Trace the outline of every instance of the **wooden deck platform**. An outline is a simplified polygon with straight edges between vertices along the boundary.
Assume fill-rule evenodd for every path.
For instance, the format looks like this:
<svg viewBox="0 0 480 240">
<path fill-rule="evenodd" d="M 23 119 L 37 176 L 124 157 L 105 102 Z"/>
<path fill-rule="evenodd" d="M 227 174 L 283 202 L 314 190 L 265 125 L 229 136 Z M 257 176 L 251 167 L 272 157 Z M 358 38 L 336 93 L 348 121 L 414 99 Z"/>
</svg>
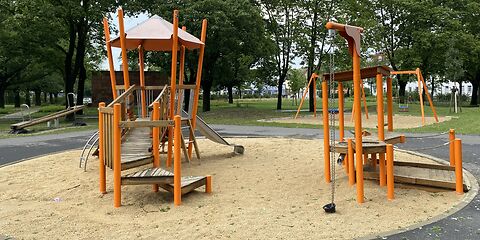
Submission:
<svg viewBox="0 0 480 240">
<path fill-rule="evenodd" d="M 181 182 L 181 186 L 182 190 L 181 191 L 182 195 L 190 192 L 202 186 L 206 185 L 207 181 L 205 176 L 186 176 L 182 178 Z M 159 186 L 165 190 L 173 193 L 174 186 L 172 182 L 168 184 L 164 184 L 160 185 Z"/>
<path fill-rule="evenodd" d="M 396 161 L 394 163 L 394 181 L 397 183 L 409 184 L 446 189 L 455 190 L 456 184 L 455 172 L 454 168 L 449 166 L 436 164 L 417 163 Z M 379 175 L 378 171 L 373 171 L 373 169 L 368 167 L 364 169 L 364 179 L 377 180 L 379 179 Z M 468 191 L 469 187 L 464 183 L 464 191 Z"/>
</svg>

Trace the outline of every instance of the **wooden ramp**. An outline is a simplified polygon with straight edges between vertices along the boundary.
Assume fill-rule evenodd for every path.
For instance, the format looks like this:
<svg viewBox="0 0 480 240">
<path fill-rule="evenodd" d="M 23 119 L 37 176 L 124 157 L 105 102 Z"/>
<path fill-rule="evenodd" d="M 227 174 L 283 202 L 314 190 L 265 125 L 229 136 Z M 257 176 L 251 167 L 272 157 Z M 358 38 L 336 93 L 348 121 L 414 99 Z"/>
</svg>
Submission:
<svg viewBox="0 0 480 240">
<path fill-rule="evenodd" d="M 409 184 L 454 190 L 456 189 L 456 180 L 454 167 L 451 167 L 446 165 L 417 163 L 411 162 L 406 162 L 394 161 L 394 181 L 397 183 Z M 379 179 L 379 173 L 371 168 L 364 168 L 364 179 L 377 180 Z M 469 189 L 469 186 L 464 183 L 464 190 L 466 193 Z"/>
<path fill-rule="evenodd" d="M 152 141 L 150 135 L 150 128 L 130 128 L 130 130 L 124 135 L 121 147 L 121 162 L 122 170 L 124 170 L 148 164 L 153 162 L 153 156 L 150 150 L 152 146 Z"/>
</svg>

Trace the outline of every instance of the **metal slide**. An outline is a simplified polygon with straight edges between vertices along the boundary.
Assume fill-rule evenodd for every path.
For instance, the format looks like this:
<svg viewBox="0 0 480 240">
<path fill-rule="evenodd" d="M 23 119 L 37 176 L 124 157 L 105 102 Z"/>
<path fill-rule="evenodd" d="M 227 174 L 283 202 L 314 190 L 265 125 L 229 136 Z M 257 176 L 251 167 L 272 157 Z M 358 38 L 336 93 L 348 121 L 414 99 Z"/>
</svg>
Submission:
<svg viewBox="0 0 480 240">
<path fill-rule="evenodd" d="M 221 135 L 212 128 L 201 118 L 197 115 L 196 118 L 196 129 L 198 129 L 200 133 L 208 139 L 212 141 L 223 145 L 232 146 L 234 147 L 234 152 L 238 154 L 243 154 L 244 152 L 244 147 L 240 145 L 232 144 L 231 144 L 224 139 Z M 188 113 L 184 111 L 183 112 L 184 117 L 188 117 Z"/>
</svg>

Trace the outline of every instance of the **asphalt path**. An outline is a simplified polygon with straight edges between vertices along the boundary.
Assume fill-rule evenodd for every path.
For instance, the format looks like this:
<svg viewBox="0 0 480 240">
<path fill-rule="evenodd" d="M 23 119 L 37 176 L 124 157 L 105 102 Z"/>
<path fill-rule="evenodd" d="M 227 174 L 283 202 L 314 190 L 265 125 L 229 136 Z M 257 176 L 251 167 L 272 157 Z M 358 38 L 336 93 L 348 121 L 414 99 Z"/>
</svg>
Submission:
<svg viewBox="0 0 480 240">
<path fill-rule="evenodd" d="M 90 136 L 94 133 L 94 130 L 87 131 L 47 135 L 20 137 L 5 139 L 0 139 L 0 166 L 10 164 L 29 159 L 36 156 L 62 151 L 74 149 L 81 149 Z M 416 229 L 393 235 L 382 239 L 480 239 L 480 198 L 478 194 L 472 202 L 461 210 L 448 217 L 441 220 Z M 213 125 L 211 126 L 224 137 L 235 136 L 258 137 L 280 137 L 310 139 L 318 139 L 323 137 L 323 130 L 318 128 L 314 129 L 247 126 L 219 125 Z M 470 171 L 480 182 L 480 136 L 474 135 L 460 135 L 456 137 L 462 138 L 463 154 L 463 167 Z M 439 146 L 448 141 L 448 135 L 434 136 L 430 136 L 436 134 L 405 134 L 407 137 L 407 142 L 398 146 L 403 149 L 410 150 L 435 146 Z M 431 155 L 445 160 L 449 160 L 449 153 L 448 146 L 443 146 L 438 148 L 427 150 L 419 150 L 418 152 Z"/>
</svg>

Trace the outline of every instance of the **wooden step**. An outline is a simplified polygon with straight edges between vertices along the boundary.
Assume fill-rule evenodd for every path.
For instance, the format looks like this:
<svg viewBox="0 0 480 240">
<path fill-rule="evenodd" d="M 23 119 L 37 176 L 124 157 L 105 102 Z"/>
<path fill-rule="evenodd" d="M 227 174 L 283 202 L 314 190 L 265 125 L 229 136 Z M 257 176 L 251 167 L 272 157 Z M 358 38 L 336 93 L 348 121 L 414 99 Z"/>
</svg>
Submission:
<svg viewBox="0 0 480 240">
<path fill-rule="evenodd" d="M 143 170 L 122 176 L 121 181 L 123 185 L 131 185 L 154 184 L 168 184 L 173 183 L 173 179 L 174 175 L 173 173 L 168 171 L 161 168 L 148 168 Z"/>
<path fill-rule="evenodd" d="M 207 181 L 207 177 L 205 176 L 186 176 L 182 178 L 181 182 L 181 186 L 182 190 L 181 191 L 182 195 L 190 192 L 202 186 L 206 185 Z M 173 193 L 174 189 L 174 187 L 173 182 L 169 184 L 164 184 L 158 186 L 168 191 Z"/>
</svg>

